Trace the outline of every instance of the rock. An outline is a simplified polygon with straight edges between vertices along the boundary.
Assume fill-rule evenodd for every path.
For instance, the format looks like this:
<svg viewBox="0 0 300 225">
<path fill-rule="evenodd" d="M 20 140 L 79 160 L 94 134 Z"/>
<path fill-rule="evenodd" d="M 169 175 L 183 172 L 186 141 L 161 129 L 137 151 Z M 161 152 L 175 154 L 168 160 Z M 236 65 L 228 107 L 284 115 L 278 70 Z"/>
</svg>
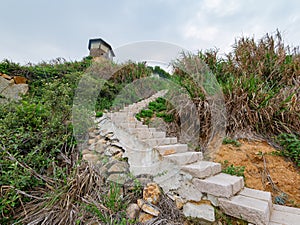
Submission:
<svg viewBox="0 0 300 225">
<path fill-rule="evenodd" d="M 195 186 L 194 184 L 193 184 L 189 181 L 185 181 L 185 182 L 181 184 L 181 186 L 177 189 L 177 193 L 183 198 L 188 201 L 200 201 L 203 195 Z"/>
<path fill-rule="evenodd" d="M 84 149 L 83 151 L 82 149 L 82 155 L 89 154 L 93 153 L 89 150 L 88 149 Z"/>
<path fill-rule="evenodd" d="M 1 74 L 1 77 L 6 78 L 4 79 L 11 80 L 12 78 L 12 77 L 6 74 Z"/>
<path fill-rule="evenodd" d="M 126 210 L 126 214 L 129 219 L 136 219 L 138 217 L 140 210 L 139 206 L 137 204 L 133 203 L 129 204 L 129 205 Z"/>
<path fill-rule="evenodd" d="M 215 220 L 214 207 L 209 204 L 201 203 L 197 203 L 187 202 L 183 207 L 183 212 L 186 217 L 192 217 L 201 219 L 207 222 L 214 222 Z"/>
<path fill-rule="evenodd" d="M 17 84 L 26 84 L 28 79 L 24 77 L 20 76 L 14 76 L 13 79 L 16 85 Z"/>
<path fill-rule="evenodd" d="M 107 177 L 107 181 L 116 183 L 122 185 L 128 180 L 128 178 L 127 174 L 121 173 L 113 173 L 115 174 L 111 174 Z"/>
<path fill-rule="evenodd" d="M 2 77 L 0 77 L 0 93 L 1 93 L 7 88 L 10 86 L 10 82 L 4 78 Z"/>
<path fill-rule="evenodd" d="M 148 202 L 152 204 L 156 204 L 158 203 L 160 199 L 161 191 L 159 187 L 156 183 L 151 183 L 147 184 L 143 191 L 143 199 Z"/>
<path fill-rule="evenodd" d="M 207 199 L 210 201 L 213 206 L 218 207 L 219 206 L 219 202 L 218 198 L 212 195 L 208 194 L 207 195 Z"/>
<path fill-rule="evenodd" d="M 13 84 L 8 80 L 0 76 L 0 93 L 4 98 L 4 100 L 6 99 L 6 101 L 8 100 L 19 100 L 21 99 L 21 95 L 23 95 L 27 93 L 29 88 L 27 84 L 21 84 L 17 85 Z M 1 101 L 1 102 L 5 102 L 5 101 Z M 3 100 L 3 98 L 1 98 L 2 100 Z"/>
<path fill-rule="evenodd" d="M 152 219 L 153 219 L 154 216 L 143 212 L 140 212 L 139 217 L 139 222 L 141 223 L 145 223 Z"/>
<path fill-rule="evenodd" d="M 88 145 L 91 145 L 95 143 L 96 139 L 94 138 L 88 140 Z"/>
<path fill-rule="evenodd" d="M 97 153 L 104 154 L 105 150 L 104 144 L 101 142 L 103 140 L 99 140 L 99 141 L 95 143 L 94 149 Z"/>
<path fill-rule="evenodd" d="M 96 155 L 92 153 L 87 154 L 83 155 L 82 159 L 90 162 L 95 163 L 98 161 L 99 157 Z"/>
<path fill-rule="evenodd" d="M 141 208 L 142 212 L 143 211 L 154 216 L 158 216 L 160 213 L 158 209 L 153 205 L 149 204 L 150 203 L 143 201 L 145 200 L 139 199 L 137 201 L 138 206 Z"/>
<path fill-rule="evenodd" d="M 121 152 L 117 154 L 112 156 L 114 159 L 119 160 L 123 158 L 123 153 Z"/>
<path fill-rule="evenodd" d="M 153 182 L 153 176 L 152 176 L 148 174 L 142 174 L 137 176 L 134 178 L 138 180 L 138 181 L 141 185 L 142 186 L 144 187 L 149 183 Z"/>
<path fill-rule="evenodd" d="M 89 138 L 91 138 L 91 139 L 96 137 L 96 136 L 95 132 L 89 132 Z"/>
<path fill-rule="evenodd" d="M 182 198 L 178 196 L 174 196 L 174 199 L 176 206 L 178 209 L 182 209 L 185 202 Z"/>
<path fill-rule="evenodd" d="M 111 146 L 107 147 L 107 148 L 104 153 L 104 155 L 108 156 L 112 156 L 117 154 L 123 151 L 122 150 L 122 149 L 119 148 L 115 146 Z"/>
<path fill-rule="evenodd" d="M 117 162 L 108 169 L 108 173 L 124 173 L 129 171 L 129 167 L 127 163 L 128 162 L 120 161 L 115 161 Z"/>
</svg>

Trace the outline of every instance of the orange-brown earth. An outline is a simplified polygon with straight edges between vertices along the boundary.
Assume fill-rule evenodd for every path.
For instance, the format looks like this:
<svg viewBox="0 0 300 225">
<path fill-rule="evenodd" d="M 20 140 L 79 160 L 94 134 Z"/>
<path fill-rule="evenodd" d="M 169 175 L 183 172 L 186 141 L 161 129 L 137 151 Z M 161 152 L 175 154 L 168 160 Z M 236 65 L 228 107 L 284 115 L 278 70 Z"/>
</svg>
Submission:
<svg viewBox="0 0 300 225">
<path fill-rule="evenodd" d="M 251 188 L 271 192 L 274 201 L 276 196 L 283 196 L 282 193 L 284 193 L 289 197 L 284 201 L 286 206 L 300 207 L 300 173 L 298 168 L 289 160 L 273 153 L 277 150 L 264 141 L 253 141 L 239 140 L 240 146 L 236 146 L 232 144 L 223 144 L 215 157 L 215 162 L 220 162 L 224 164 L 224 161 L 227 160 L 229 165 L 233 164 L 235 166 L 245 166 L 245 186 Z M 270 175 L 269 180 L 267 179 L 267 175 Z"/>
</svg>

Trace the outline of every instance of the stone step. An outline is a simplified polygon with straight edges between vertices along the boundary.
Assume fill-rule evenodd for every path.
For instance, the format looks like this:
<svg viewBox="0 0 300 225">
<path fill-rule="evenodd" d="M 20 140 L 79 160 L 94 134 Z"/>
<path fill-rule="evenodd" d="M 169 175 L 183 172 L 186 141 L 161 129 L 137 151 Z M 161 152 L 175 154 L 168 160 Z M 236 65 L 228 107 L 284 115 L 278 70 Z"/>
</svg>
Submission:
<svg viewBox="0 0 300 225">
<path fill-rule="evenodd" d="M 203 155 L 202 152 L 185 152 L 181 153 L 177 153 L 165 156 L 163 157 L 179 165 L 185 165 L 189 164 L 194 163 L 203 159 Z"/>
<path fill-rule="evenodd" d="M 270 221 L 269 225 L 296 225 L 300 224 L 300 208 L 296 208 L 278 205 L 274 204 L 270 219 Z"/>
<path fill-rule="evenodd" d="M 162 131 L 155 131 L 153 132 L 152 133 L 152 137 L 155 138 L 166 138 L 166 133 Z"/>
<path fill-rule="evenodd" d="M 168 137 L 164 138 L 151 138 L 143 140 L 141 141 L 147 144 L 151 147 L 153 147 L 163 145 L 176 144 L 177 142 L 177 138 L 175 137 Z"/>
<path fill-rule="evenodd" d="M 187 217 L 192 217 L 201 219 L 202 223 L 200 224 L 212 224 L 214 221 L 215 223 L 215 211 L 213 206 L 212 205 L 203 203 L 204 204 L 199 204 L 191 202 L 187 202 L 183 207 L 183 214 Z"/>
<path fill-rule="evenodd" d="M 168 145 L 156 146 L 155 149 L 159 151 L 161 155 L 165 156 L 166 155 L 172 154 L 179 153 L 187 152 L 188 151 L 188 147 L 187 144 L 182 144 L 178 143 L 176 144 Z"/>
<path fill-rule="evenodd" d="M 227 198 L 232 196 L 234 195 L 241 190 L 244 186 L 244 182 L 243 177 L 233 176 L 228 174 L 222 173 L 203 179 L 194 178 L 193 180 L 193 184 L 197 187 L 199 191 L 213 195 L 219 197 L 223 197 Z"/>
<path fill-rule="evenodd" d="M 116 126 L 126 129 L 132 128 L 136 128 L 136 123 L 123 122 L 117 123 L 113 121 L 116 125 Z"/>
<path fill-rule="evenodd" d="M 272 208 L 272 197 L 270 192 L 263 191 L 249 188 L 244 187 L 239 193 L 239 195 L 242 195 L 248 197 L 254 198 L 268 202 L 269 207 Z"/>
<path fill-rule="evenodd" d="M 133 128 L 143 128 L 148 129 L 148 126 L 137 122 L 130 122 L 129 121 L 125 122 L 115 123 L 118 127 L 121 127 L 128 130 L 128 129 Z"/>
<path fill-rule="evenodd" d="M 128 128 L 127 131 L 131 134 L 136 135 L 140 133 L 147 132 L 151 132 L 155 131 L 155 128 L 150 128 L 146 127 L 148 128 Z"/>
<path fill-rule="evenodd" d="M 154 139 L 162 138 L 166 138 L 166 133 L 164 132 L 159 132 L 157 131 L 153 132 L 149 129 L 145 130 L 141 132 L 136 132 L 136 136 L 140 139 L 142 140 L 151 139 L 156 138 Z"/>
<path fill-rule="evenodd" d="M 207 161 L 200 161 L 198 162 L 183 166 L 182 169 L 184 171 L 192 175 L 193 177 L 202 179 L 205 178 L 209 177 L 221 172 L 221 164 Z"/>
<path fill-rule="evenodd" d="M 221 209 L 225 212 L 225 214 L 248 221 L 257 225 L 265 225 L 269 224 L 271 210 L 267 201 L 262 200 L 241 195 L 236 195 L 238 196 L 234 196 L 229 199 L 221 198 L 219 198 L 219 205 Z"/>
</svg>

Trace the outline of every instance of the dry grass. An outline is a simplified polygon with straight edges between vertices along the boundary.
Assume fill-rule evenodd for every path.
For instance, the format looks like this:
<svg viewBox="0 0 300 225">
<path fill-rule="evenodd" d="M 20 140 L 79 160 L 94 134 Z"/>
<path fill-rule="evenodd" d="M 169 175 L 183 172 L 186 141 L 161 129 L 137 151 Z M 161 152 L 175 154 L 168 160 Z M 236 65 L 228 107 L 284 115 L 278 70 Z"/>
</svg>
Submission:
<svg viewBox="0 0 300 225">
<path fill-rule="evenodd" d="M 227 113 L 226 117 L 226 131 L 227 135 L 242 137 L 243 134 L 264 136 L 269 138 L 284 132 L 300 134 L 300 57 L 299 48 L 291 48 L 283 43 L 281 35 L 278 31 L 272 35 L 267 34 L 264 37 L 257 41 L 252 38 L 243 37 L 236 41 L 231 53 L 222 58 L 218 58 L 216 50 L 201 52 L 196 56 L 188 55 L 184 55 L 180 63 L 185 64 L 193 58 L 194 62 L 201 60 L 206 63 L 212 72 L 216 77 L 221 87 L 224 94 L 226 109 Z M 211 117 L 211 105 L 215 103 L 209 101 L 205 92 L 202 87 L 197 88 L 197 84 L 178 66 L 175 74 L 180 83 L 189 90 L 194 102 L 197 106 L 201 123 L 201 131 L 200 144 L 205 144 L 212 131 L 211 126 L 212 122 Z"/>
</svg>

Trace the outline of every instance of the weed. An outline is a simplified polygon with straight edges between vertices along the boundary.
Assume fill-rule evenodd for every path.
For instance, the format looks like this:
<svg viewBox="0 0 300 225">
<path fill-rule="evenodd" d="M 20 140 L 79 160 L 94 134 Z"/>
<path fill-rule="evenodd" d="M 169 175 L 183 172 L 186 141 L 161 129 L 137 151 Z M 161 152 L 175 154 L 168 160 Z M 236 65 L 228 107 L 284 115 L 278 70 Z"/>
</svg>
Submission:
<svg viewBox="0 0 300 225">
<path fill-rule="evenodd" d="M 231 144 L 237 147 L 240 147 L 241 145 L 241 143 L 236 140 L 226 137 L 224 138 L 222 143 L 225 144 Z"/>
<path fill-rule="evenodd" d="M 300 166 L 300 141 L 299 137 L 294 134 L 291 134 L 283 133 L 277 136 L 277 140 L 279 143 L 283 148 L 283 150 L 279 151 L 279 154 L 283 156 L 287 157 L 294 161 L 299 168 Z"/>
<path fill-rule="evenodd" d="M 136 115 L 137 120 L 141 121 L 142 117 L 143 118 L 143 122 L 148 125 L 150 123 L 150 119 L 155 116 L 158 117 L 163 118 L 164 121 L 168 123 L 173 122 L 174 120 L 174 115 L 167 112 L 168 111 L 167 102 L 164 98 L 159 97 L 154 101 L 150 102 L 148 106 L 148 109 L 144 109 L 142 110 L 138 113 Z"/>
<path fill-rule="evenodd" d="M 226 173 L 232 175 L 241 176 L 245 178 L 244 171 L 245 173 L 245 166 L 234 166 L 233 164 L 229 165 L 228 161 L 226 160 L 222 163 L 224 168 L 222 170 L 223 173 Z"/>
<path fill-rule="evenodd" d="M 103 116 L 103 112 L 99 111 L 96 112 L 96 117 L 102 117 Z"/>
</svg>

